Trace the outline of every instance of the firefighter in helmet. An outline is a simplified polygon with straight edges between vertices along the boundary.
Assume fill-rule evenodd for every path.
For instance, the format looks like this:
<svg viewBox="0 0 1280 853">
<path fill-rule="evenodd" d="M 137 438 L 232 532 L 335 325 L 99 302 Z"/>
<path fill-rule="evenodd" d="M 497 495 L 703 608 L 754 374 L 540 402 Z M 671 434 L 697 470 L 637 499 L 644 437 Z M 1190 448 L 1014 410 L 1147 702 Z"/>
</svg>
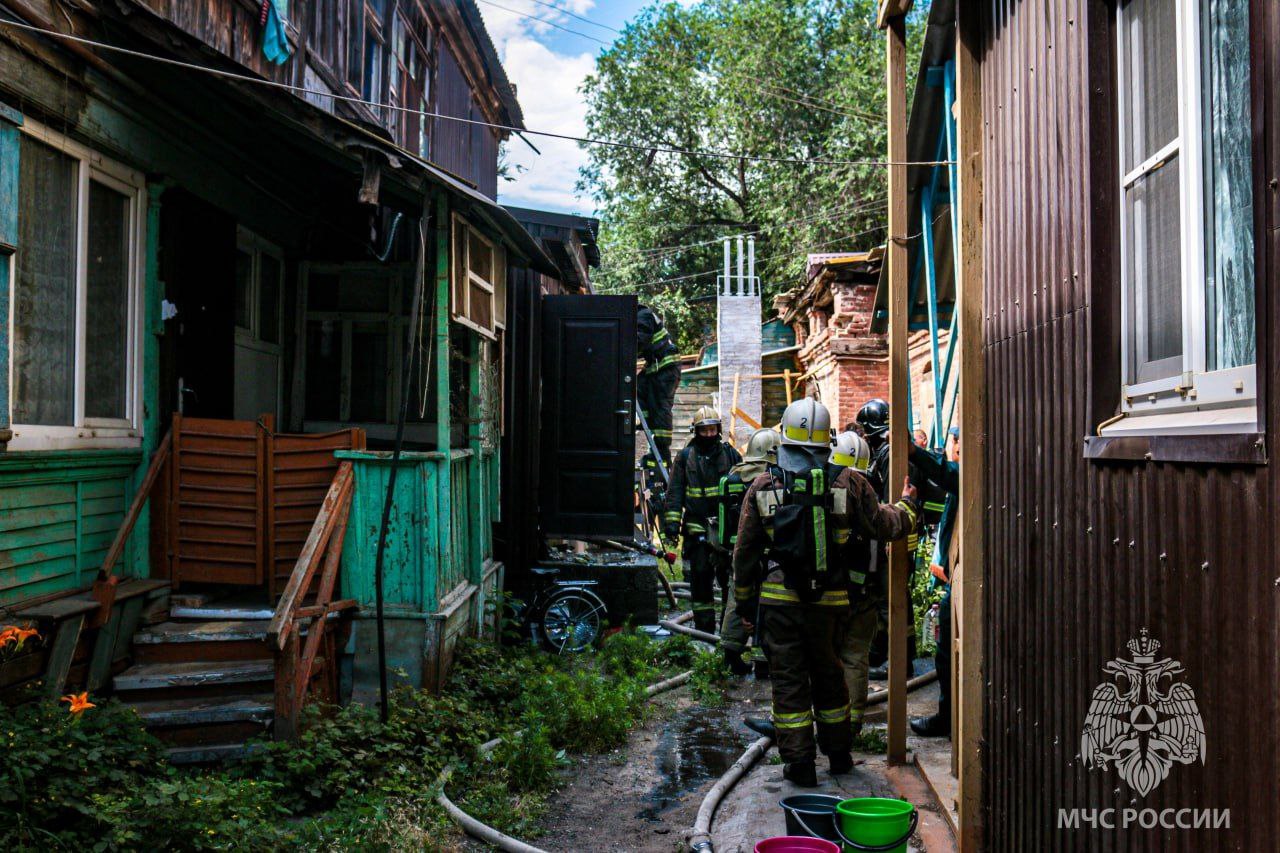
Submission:
<svg viewBox="0 0 1280 853">
<path fill-rule="evenodd" d="M 637 403 L 653 435 L 657 451 L 666 467 L 671 465 L 670 449 L 673 433 L 672 410 L 681 372 L 678 351 L 660 317 L 649 307 L 642 305 L 637 310 L 636 326 L 638 350 L 646 363 L 637 378 Z M 650 458 L 645 463 L 656 469 Z"/>
<path fill-rule="evenodd" d="M 784 778 L 809 788 L 817 784 L 815 761 L 818 748 L 828 757 L 832 774 L 848 773 L 852 765 L 849 697 L 839 654 L 849 622 L 849 574 L 840 550 L 855 530 L 869 538 L 898 539 L 912 531 L 917 513 L 914 490 L 908 485 L 896 506 L 881 505 L 868 481 L 844 467 L 830 480 L 830 414 L 820 402 L 807 398 L 792 403 L 784 413 L 778 464 L 752 482 L 745 496 L 733 561 L 739 614 L 751 628 L 758 607 L 762 642 L 770 662 L 773 710 L 772 721 L 748 719 L 749 727 L 775 737 L 784 765 Z"/>
<path fill-rule="evenodd" d="M 728 589 L 730 553 L 709 535 L 719 518 L 720 480 L 742 459 L 738 451 L 722 439 L 722 424 L 718 412 L 709 405 L 697 409 L 691 425 L 694 436 L 676 457 L 671 470 L 671 484 L 664 516 L 664 533 L 670 543 L 683 533 L 683 560 L 690 587 L 695 628 L 713 634 L 717 625 L 714 597 L 714 582 L 719 576 L 723 591 Z"/>
<path fill-rule="evenodd" d="M 749 439 L 743 461 L 734 466 L 720 482 L 720 507 L 717 539 L 721 547 L 731 552 L 736 539 L 743 499 L 750 484 L 771 465 L 777 465 L 777 449 L 780 443 L 780 435 L 775 429 L 757 430 Z M 732 597 L 726 602 L 721 629 L 721 648 L 730 669 L 734 674 L 745 675 L 752 671 L 752 665 L 743 659 L 749 637 L 736 611 L 736 599 Z"/>
</svg>

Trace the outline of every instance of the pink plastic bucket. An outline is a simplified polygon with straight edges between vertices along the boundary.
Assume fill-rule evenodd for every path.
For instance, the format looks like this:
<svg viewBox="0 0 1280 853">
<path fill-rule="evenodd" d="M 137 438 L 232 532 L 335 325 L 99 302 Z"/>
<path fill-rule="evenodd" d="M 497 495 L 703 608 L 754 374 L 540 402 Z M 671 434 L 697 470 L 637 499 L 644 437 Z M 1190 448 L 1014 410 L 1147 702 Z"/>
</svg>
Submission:
<svg viewBox="0 0 1280 853">
<path fill-rule="evenodd" d="M 757 843 L 754 849 L 755 853 L 840 853 L 839 846 L 827 840 L 810 837 L 786 836 L 764 839 Z"/>
</svg>

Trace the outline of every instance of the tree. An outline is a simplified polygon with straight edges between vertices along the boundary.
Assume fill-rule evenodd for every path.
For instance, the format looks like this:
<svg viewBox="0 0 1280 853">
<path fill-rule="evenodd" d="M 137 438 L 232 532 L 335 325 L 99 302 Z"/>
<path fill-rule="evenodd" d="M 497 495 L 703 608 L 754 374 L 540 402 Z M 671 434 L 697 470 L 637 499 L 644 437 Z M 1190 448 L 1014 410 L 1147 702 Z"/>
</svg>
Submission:
<svg viewBox="0 0 1280 853">
<path fill-rule="evenodd" d="M 766 312 L 772 296 L 798 283 L 807 252 L 864 249 L 884 242 L 886 172 L 880 165 L 792 163 L 745 159 L 751 157 L 838 161 L 883 160 L 885 153 L 884 90 L 884 35 L 875 27 L 876 0 L 707 0 L 691 7 L 665 1 L 643 11 L 598 59 L 596 72 L 583 83 L 590 137 L 644 142 L 665 148 L 740 153 L 739 159 L 592 145 L 579 185 L 594 196 L 602 223 L 603 266 L 596 279 L 603 292 L 633 292 L 662 312 L 684 351 L 694 350 L 704 341 L 704 326 L 713 321 L 713 303 L 690 301 L 714 293 L 715 276 L 722 264 L 721 235 L 754 234 Z"/>
</svg>

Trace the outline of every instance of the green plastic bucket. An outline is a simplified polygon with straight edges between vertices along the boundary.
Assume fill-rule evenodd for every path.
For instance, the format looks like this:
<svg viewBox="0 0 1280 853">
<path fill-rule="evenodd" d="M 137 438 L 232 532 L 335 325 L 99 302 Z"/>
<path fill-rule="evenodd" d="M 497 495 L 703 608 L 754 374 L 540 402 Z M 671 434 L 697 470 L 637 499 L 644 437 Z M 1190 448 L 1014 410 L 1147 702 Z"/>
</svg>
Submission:
<svg viewBox="0 0 1280 853">
<path fill-rule="evenodd" d="M 845 851 L 875 851 L 879 853 L 905 853 L 907 841 L 916 828 L 918 814 L 912 804 L 903 800 L 870 797 L 844 800 L 836 806 L 837 819 L 835 823 L 843 842 Z"/>
</svg>

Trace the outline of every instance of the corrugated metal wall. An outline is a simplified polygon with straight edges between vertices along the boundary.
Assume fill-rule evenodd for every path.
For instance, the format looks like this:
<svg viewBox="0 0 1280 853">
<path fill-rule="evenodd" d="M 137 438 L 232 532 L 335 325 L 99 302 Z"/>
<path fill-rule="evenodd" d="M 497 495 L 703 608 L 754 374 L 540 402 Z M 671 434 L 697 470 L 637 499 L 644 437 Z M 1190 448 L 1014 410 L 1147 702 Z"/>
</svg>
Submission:
<svg viewBox="0 0 1280 853">
<path fill-rule="evenodd" d="M 1111 181 L 1112 173 L 1092 174 L 1098 140 L 1112 130 L 1091 125 L 1091 98 L 1106 90 L 1088 76 L 1111 47 L 1097 38 L 1100 16 L 1110 15 L 1113 4 L 1096 0 L 983 0 L 985 349 L 988 394 L 987 431 L 986 699 L 985 766 L 988 842 L 993 850 L 1276 850 L 1280 845 L 1277 631 L 1277 601 L 1280 591 L 1275 514 L 1277 484 L 1267 467 L 1086 461 L 1083 437 L 1094 429 L 1097 412 L 1090 412 L 1091 330 L 1116 329 L 1096 299 L 1114 277 L 1096 249 L 1114 223 L 1090 181 Z M 1111 771 L 1086 770 L 1079 756 L 1081 732 L 1093 688 L 1104 680 L 1103 663 L 1126 654 L 1125 644 L 1145 626 L 1186 669 L 1184 678 L 1195 690 L 1207 735 L 1206 764 L 1174 765 L 1163 785 L 1141 798 Z M 1059 829 L 1058 809 L 1076 809 L 1126 809 L 1230 809 L 1230 830 Z M 1280 352 L 1263 330 L 1276 325 L 1274 195 L 1263 184 L 1269 237 L 1258 285 L 1269 288 L 1259 326 L 1259 383 L 1270 400 L 1280 369 Z M 1253 3 L 1256 29 L 1276 45 L 1277 13 L 1270 1 Z M 1277 174 L 1274 135 L 1269 132 L 1264 181 Z M 1270 88 L 1277 68 L 1273 51 L 1256 78 Z M 1254 100 L 1275 114 L 1275 93 Z M 1280 423 L 1274 402 L 1266 408 L 1269 423 Z"/>
</svg>

